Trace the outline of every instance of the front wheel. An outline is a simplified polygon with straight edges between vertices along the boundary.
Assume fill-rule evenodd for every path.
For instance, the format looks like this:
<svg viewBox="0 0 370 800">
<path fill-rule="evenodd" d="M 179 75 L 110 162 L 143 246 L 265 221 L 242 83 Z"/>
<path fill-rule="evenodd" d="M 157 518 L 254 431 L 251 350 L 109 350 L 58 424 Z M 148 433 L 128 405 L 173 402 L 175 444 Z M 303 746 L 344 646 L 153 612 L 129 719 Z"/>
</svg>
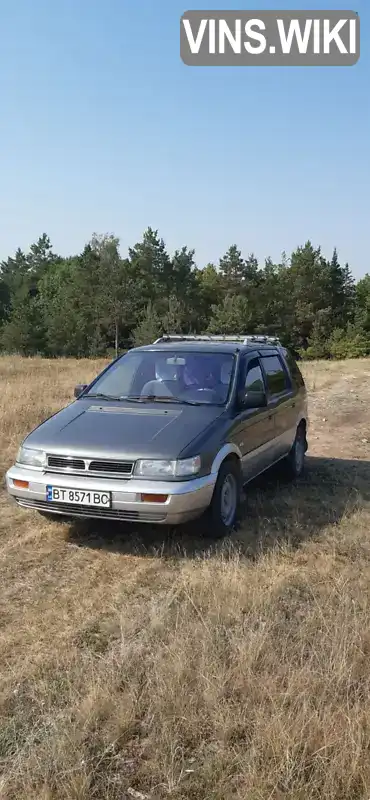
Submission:
<svg viewBox="0 0 370 800">
<path fill-rule="evenodd" d="M 219 538 L 224 537 L 230 534 L 235 524 L 239 507 L 241 491 L 241 474 L 239 466 L 236 461 L 232 460 L 223 463 L 220 468 L 212 499 L 210 506 L 205 515 L 206 535 L 213 538 Z"/>
</svg>

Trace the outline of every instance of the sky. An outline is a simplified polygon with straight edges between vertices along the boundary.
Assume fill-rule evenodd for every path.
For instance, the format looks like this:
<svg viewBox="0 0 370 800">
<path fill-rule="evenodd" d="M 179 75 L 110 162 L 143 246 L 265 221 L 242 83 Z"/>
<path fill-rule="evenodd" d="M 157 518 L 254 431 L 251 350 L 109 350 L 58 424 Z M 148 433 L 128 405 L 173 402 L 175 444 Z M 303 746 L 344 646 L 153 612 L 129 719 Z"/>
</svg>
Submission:
<svg viewBox="0 0 370 800">
<path fill-rule="evenodd" d="M 284 249 L 288 253 L 309 239 L 329 256 L 336 245 L 341 262 L 348 261 L 357 279 L 370 270 L 368 232 L 370 217 L 370 0 L 320 2 L 193 0 L 187 5 L 177 0 L 64 0 L 0 0 L 1 41 L 0 54 L 0 260 L 20 247 L 25 249 L 46 231 L 56 251 L 64 255 L 80 252 L 93 233 L 113 233 L 120 238 L 122 255 L 141 238 L 147 226 L 157 229 L 171 252 L 185 244 L 194 249 L 197 266 L 216 261 L 235 242 L 246 256 L 253 251 L 261 262 L 270 255 L 276 261 Z M 350 9 L 359 12 L 361 24 L 361 57 L 352 67 L 188 67 L 180 60 L 180 16 L 188 9 Z"/>
</svg>

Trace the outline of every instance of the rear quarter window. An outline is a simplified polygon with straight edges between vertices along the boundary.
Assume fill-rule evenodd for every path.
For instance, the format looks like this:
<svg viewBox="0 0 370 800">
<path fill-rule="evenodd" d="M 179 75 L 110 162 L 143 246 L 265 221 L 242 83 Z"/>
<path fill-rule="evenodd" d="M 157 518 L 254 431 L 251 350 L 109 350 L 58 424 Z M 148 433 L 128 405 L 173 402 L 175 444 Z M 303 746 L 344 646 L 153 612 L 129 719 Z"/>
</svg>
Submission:
<svg viewBox="0 0 370 800">
<path fill-rule="evenodd" d="M 296 386 L 301 387 L 305 386 L 304 380 L 302 374 L 294 357 L 288 350 L 284 354 L 285 359 L 287 363 L 292 379 Z"/>
</svg>

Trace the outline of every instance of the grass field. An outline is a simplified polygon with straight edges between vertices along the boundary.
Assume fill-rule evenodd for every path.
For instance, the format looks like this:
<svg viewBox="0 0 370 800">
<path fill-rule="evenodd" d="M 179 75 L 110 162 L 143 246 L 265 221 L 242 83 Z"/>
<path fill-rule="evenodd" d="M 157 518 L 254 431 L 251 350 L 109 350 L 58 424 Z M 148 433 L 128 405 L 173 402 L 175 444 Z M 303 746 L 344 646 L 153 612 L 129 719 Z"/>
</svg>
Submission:
<svg viewBox="0 0 370 800">
<path fill-rule="evenodd" d="M 51 523 L 13 506 L 1 491 L 0 543 L 0 800 L 116 800 L 168 798 L 175 800 L 369 800 L 370 785 L 370 360 L 338 363 L 313 363 L 303 367 L 310 394 L 309 448 L 306 475 L 295 485 L 280 483 L 278 469 L 248 488 L 243 525 L 230 540 L 213 545 L 194 538 L 189 528 L 170 537 L 162 529 L 122 527 L 97 523 L 71 526 Z M 72 398 L 74 384 L 91 379 L 103 363 L 0 358 L 1 475 L 12 462 L 22 437 L 37 423 Z"/>
</svg>

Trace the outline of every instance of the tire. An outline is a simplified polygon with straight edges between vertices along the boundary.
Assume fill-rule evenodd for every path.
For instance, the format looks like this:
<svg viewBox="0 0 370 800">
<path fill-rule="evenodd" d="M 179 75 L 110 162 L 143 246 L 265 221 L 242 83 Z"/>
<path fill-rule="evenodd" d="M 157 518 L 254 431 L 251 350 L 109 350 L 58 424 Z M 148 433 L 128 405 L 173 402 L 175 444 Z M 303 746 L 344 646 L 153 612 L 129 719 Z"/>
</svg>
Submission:
<svg viewBox="0 0 370 800">
<path fill-rule="evenodd" d="M 203 530 L 205 536 L 216 539 L 229 536 L 234 527 L 237 519 L 240 502 L 241 490 L 241 472 L 239 463 L 235 459 L 225 460 L 221 466 L 218 475 L 211 503 L 205 515 L 204 522 L 205 527 Z"/>
<path fill-rule="evenodd" d="M 285 466 L 289 477 L 298 479 L 304 470 L 305 460 L 305 455 L 307 448 L 306 432 L 304 425 L 300 424 L 297 430 L 295 440 L 290 452 L 285 461 Z"/>
</svg>

